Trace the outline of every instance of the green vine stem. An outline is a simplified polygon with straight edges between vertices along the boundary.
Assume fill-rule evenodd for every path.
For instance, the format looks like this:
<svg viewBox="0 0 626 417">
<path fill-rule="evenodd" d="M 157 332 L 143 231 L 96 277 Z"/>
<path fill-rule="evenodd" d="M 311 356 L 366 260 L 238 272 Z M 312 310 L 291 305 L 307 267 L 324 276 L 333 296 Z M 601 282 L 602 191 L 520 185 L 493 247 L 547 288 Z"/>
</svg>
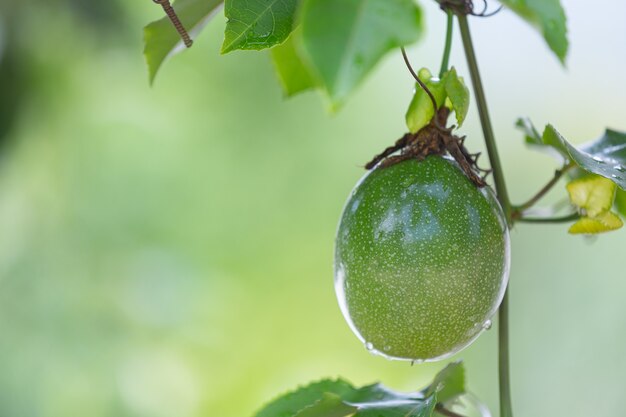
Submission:
<svg viewBox="0 0 626 417">
<path fill-rule="evenodd" d="M 560 217 L 542 217 L 538 218 L 526 217 L 521 217 L 517 219 L 517 221 L 527 223 L 566 223 L 574 221 L 580 219 L 580 215 L 577 213 L 574 213 Z"/>
<path fill-rule="evenodd" d="M 461 14 L 457 15 L 463 43 L 476 99 L 481 124 L 493 174 L 498 199 L 503 209 L 508 222 L 511 223 L 511 205 L 506 185 L 494 135 L 482 82 L 466 15 Z"/>
<path fill-rule="evenodd" d="M 442 79 L 449 66 L 449 61 L 451 50 L 452 43 L 453 25 L 454 14 L 450 10 L 446 10 L 447 16 L 447 25 L 444 52 L 440 69 L 439 74 L 439 78 Z"/>
<path fill-rule="evenodd" d="M 486 100 L 466 15 L 462 13 L 457 14 L 462 39 L 478 107 L 481 124 L 493 174 L 498 199 L 504 211 L 508 224 L 512 225 L 512 211 L 501 164 L 490 119 Z M 509 357 L 509 322 L 508 318 L 509 300 L 509 290 L 507 289 L 498 314 L 498 321 L 499 327 L 498 334 L 500 417 L 513 417 L 510 384 Z"/>
</svg>

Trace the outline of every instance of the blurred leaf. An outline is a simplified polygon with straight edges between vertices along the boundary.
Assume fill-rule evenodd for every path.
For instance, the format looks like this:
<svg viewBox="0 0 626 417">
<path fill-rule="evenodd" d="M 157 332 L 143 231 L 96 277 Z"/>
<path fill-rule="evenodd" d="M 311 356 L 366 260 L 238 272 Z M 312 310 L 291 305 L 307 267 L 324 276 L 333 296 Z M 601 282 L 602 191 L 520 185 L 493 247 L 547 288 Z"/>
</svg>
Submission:
<svg viewBox="0 0 626 417">
<path fill-rule="evenodd" d="M 19 117 L 23 102 L 28 90 L 29 85 L 24 57 L 22 55 L 19 48 L 12 38 L 13 34 L 3 30 L 4 28 L 0 25 L 0 137 L 0 144 L 3 144 L 4 139 L 11 134 L 12 129 L 17 121 Z"/>
<path fill-rule="evenodd" d="M 365 77 L 388 51 L 411 43 L 417 40 L 422 32 L 422 12 L 412 0 L 306 0 L 302 7 L 302 25 L 303 45 L 318 81 L 328 94 L 334 105 L 340 104 Z"/>
<path fill-rule="evenodd" d="M 568 45 L 566 21 L 566 17 L 559 0 L 502 0 L 501 2 L 540 31 L 551 49 L 557 56 L 561 62 L 564 64 L 568 49 Z"/>
<path fill-rule="evenodd" d="M 529 118 L 519 118 L 516 123 L 516 127 L 517 127 L 525 133 L 525 141 L 528 145 L 547 146 L 543 142 L 542 138 L 532 123 Z"/>
<path fill-rule="evenodd" d="M 456 70 L 453 66 L 449 71 L 445 73 L 443 80 L 447 96 L 450 101 L 452 106 L 452 110 L 454 110 L 457 122 L 457 127 L 461 127 L 469 110 L 470 98 L 470 94 L 469 90 L 465 84 L 463 78 L 458 76 Z"/>
<path fill-rule="evenodd" d="M 408 128 L 411 133 L 415 133 L 428 124 L 434 115 L 435 111 L 431 98 L 427 93 L 420 85 L 416 83 L 415 92 L 406 114 L 406 123 Z M 444 83 L 437 78 L 434 78 L 428 69 L 422 68 L 418 74 L 419 78 L 428 88 L 434 97 L 438 108 L 442 106 L 445 102 L 447 97 Z"/>
<path fill-rule="evenodd" d="M 426 390 L 425 395 L 428 396 L 434 393 L 437 393 L 438 402 L 445 403 L 455 399 L 461 395 L 465 394 L 465 370 L 461 361 L 457 361 L 449 364 L 437 374 L 432 383 Z"/>
<path fill-rule="evenodd" d="M 547 125 L 540 140 L 530 121 L 521 118 L 516 124 L 525 132 L 527 143 L 554 150 L 567 161 L 572 161 L 585 171 L 602 176 L 614 182 L 622 189 L 626 189 L 626 133 L 607 129 L 604 135 L 595 141 L 580 145 L 578 148 L 572 145 L 551 125 Z"/>
<path fill-rule="evenodd" d="M 185 48 L 180 36 L 167 16 L 162 18 L 147 25 L 144 29 L 144 53 L 148 66 L 150 83 L 152 83 L 162 63 L 169 57 L 179 52 Z M 222 4 L 223 0 L 178 0 L 173 5 L 180 20 L 183 25 L 190 34 L 199 32 L 215 13 L 218 7 Z"/>
<path fill-rule="evenodd" d="M 567 190 L 569 194 L 572 204 L 578 207 L 584 215 L 582 218 L 570 227 L 569 232 L 573 234 L 592 234 L 615 230 L 621 228 L 623 224 L 620 218 L 610 211 L 615 198 L 617 187 L 615 183 L 607 179 L 597 175 L 590 175 L 579 179 L 571 181 L 567 186 Z"/>
<path fill-rule="evenodd" d="M 296 31 L 282 44 L 275 47 L 270 50 L 271 55 L 278 77 L 285 92 L 286 96 L 292 96 L 296 94 L 316 87 L 316 83 L 308 68 L 302 60 L 300 53 L 296 47 L 296 44 L 299 39 L 299 31 Z"/>
<path fill-rule="evenodd" d="M 622 220 L 615 214 L 609 211 L 608 211 L 597 217 L 593 218 L 586 217 L 582 218 L 572 225 L 569 230 L 569 233 L 574 234 L 596 234 L 616 230 L 623 226 Z"/>
<path fill-rule="evenodd" d="M 222 46 L 221 53 L 227 53 L 237 49 L 246 50 L 259 50 L 269 48 L 286 40 L 294 28 L 295 13 L 298 5 L 298 0 L 225 0 L 225 14 L 228 20 L 225 31 L 225 38 Z"/>
</svg>

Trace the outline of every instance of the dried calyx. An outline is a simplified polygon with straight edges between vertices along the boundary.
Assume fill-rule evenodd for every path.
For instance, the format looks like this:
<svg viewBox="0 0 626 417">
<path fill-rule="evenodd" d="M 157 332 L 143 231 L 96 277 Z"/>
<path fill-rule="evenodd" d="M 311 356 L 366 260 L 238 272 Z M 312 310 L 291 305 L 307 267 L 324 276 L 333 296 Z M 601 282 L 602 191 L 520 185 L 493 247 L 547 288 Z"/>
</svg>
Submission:
<svg viewBox="0 0 626 417">
<path fill-rule="evenodd" d="M 413 159 L 420 161 L 431 155 L 437 155 L 441 156 L 448 154 L 456 161 L 463 172 L 476 186 L 482 187 L 486 186 L 485 178 L 492 170 L 478 168 L 477 161 L 481 153 L 472 154 L 464 147 L 465 136 L 461 137 L 457 136 L 452 133 L 453 128 L 445 127 L 450 111 L 447 107 L 441 107 L 430 123 L 415 133 L 407 133 L 398 140 L 394 145 L 387 148 L 365 165 L 365 169 L 384 168 L 406 160 Z M 397 151 L 399 154 L 394 155 Z"/>
</svg>

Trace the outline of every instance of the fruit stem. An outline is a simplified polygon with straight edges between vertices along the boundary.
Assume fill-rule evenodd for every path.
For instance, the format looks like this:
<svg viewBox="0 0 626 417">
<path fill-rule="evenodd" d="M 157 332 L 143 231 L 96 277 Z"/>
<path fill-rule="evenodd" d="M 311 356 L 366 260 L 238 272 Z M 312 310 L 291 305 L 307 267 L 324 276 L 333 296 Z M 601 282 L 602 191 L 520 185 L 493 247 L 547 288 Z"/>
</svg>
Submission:
<svg viewBox="0 0 626 417">
<path fill-rule="evenodd" d="M 488 108 L 479 70 L 466 15 L 462 14 L 458 14 L 457 16 L 469 69 L 476 98 L 481 124 L 493 174 L 498 199 L 504 211 L 508 223 L 511 224 L 511 204 L 509 198 L 495 139 L 488 111 Z"/>
<path fill-rule="evenodd" d="M 445 44 L 443 56 L 441 65 L 439 73 L 439 78 L 442 79 L 445 73 L 449 67 L 449 61 L 451 50 L 452 42 L 453 24 L 454 14 L 450 10 L 446 10 L 447 18 L 447 26 Z"/>
<path fill-rule="evenodd" d="M 493 174 L 498 199 L 504 211 L 508 224 L 512 225 L 511 210 L 511 205 L 507 190 L 502 168 L 490 119 L 486 100 L 466 15 L 462 13 L 457 14 L 462 39 L 478 107 L 481 124 Z M 499 330 L 498 328 L 499 376 L 500 417 L 512 417 L 509 362 L 509 351 L 508 288 L 498 312 Z"/>
</svg>

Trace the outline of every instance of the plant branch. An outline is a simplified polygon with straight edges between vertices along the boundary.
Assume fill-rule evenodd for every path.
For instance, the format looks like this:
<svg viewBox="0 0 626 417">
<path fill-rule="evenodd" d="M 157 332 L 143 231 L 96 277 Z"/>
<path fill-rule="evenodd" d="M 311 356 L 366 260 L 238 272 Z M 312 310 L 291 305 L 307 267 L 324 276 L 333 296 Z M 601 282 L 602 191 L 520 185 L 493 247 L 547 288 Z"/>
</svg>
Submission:
<svg viewBox="0 0 626 417">
<path fill-rule="evenodd" d="M 473 45 L 466 15 L 458 14 L 457 16 L 472 82 L 478 108 L 481 124 L 493 174 L 498 199 L 504 211 L 508 223 L 511 224 L 511 205 L 506 185 L 494 135 L 482 82 Z"/>
<path fill-rule="evenodd" d="M 451 50 L 452 43 L 453 25 L 454 15 L 450 10 L 446 10 L 447 18 L 447 22 L 446 37 L 443 57 L 440 69 L 439 76 L 440 80 L 442 78 L 449 67 L 449 61 Z"/>
<path fill-rule="evenodd" d="M 531 218 L 521 217 L 517 219 L 519 222 L 530 223 L 566 223 L 574 221 L 579 219 L 580 215 L 577 213 L 573 213 L 568 215 L 559 217 L 551 217 L 535 218 Z"/>
<path fill-rule="evenodd" d="M 525 211 L 533 206 L 551 190 L 558 182 L 567 171 L 575 166 L 574 164 L 569 164 L 556 171 L 553 178 L 541 189 L 531 198 L 526 202 L 520 205 L 513 208 L 513 220 L 517 219 L 521 216 L 521 212 Z"/>
<path fill-rule="evenodd" d="M 457 13 L 462 38 L 477 104 L 482 128 L 493 174 L 498 199 L 504 211 L 509 227 L 512 223 L 511 205 L 507 190 L 502 168 L 490 119 L 485 94 L 480 75 L 466 14 L 462 13 Z M 508 288 L 499 309 L 499 326 L 498 337 L 500 417 L 513 417 L 510 385 L 509 352 Z"/>
</svg>

